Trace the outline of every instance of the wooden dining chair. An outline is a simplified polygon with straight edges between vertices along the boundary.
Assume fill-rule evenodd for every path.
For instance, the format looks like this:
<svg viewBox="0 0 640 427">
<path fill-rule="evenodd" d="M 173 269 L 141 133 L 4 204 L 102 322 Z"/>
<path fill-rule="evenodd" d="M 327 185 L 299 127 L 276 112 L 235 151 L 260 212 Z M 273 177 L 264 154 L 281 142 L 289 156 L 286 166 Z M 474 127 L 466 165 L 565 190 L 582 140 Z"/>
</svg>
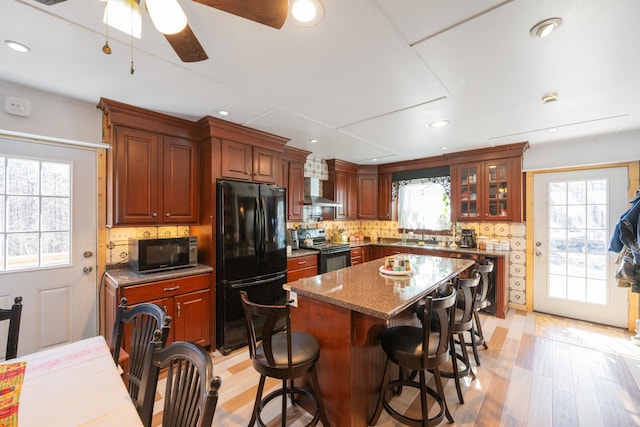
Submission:
<svg viewBox="0 0 640 427">
<path fill-rule="evenodd" d="M 8 320 L 9 322 L 7 338 L 7 344 L 5 356 L 5 360 L 13 359 L 17 357 L 17 353 L 22 307 L 23 297 L 19 296 L 14 299 L 14 303 L 10 309 L 0 309 L 0 321 L 4 321 Z"/>
<path fill-rule="evenodd" d="M 122 298 L 117 310 L 110 348 L 115 364 L 120 366 L 123 343 L 125 345 L 128 356 L 127 366 L 123 373 L 123 377 L 131 397 L 135 402 L 137 398 L 141 383 L 144 369 L 145 356 L 149 348 L 149 344 L 154 338 L 154 331 L 160 330 L 162 347 L 166 344 L 172 318 L 166 314 L 163 308 L 151 303 L 141 303 L 128 308 L 126 298 Z M 127 339 L 126 343 L 122 342 Z"/>
<path fill-rule="evenodd" d="M 157 330 L 154 335 L 154 339 L 149 343 L 145 358 L 145 370 L 143 374 L 141 389 L 135 404 L 145 427 L 150 427 L 152 422 L 154 405 L 160 369 L 167 369 L 166 386 L 164 393 L 164 402 L 161 423 L 163 427 L 211 427 L 218 399 L 218 391 L 221 385 L 220 377 L 214 375 L 211 357 L 205 349 L 193 343 L 182 341 L 175 342 L 163 348 L 162 330 Z"/>
</svg>

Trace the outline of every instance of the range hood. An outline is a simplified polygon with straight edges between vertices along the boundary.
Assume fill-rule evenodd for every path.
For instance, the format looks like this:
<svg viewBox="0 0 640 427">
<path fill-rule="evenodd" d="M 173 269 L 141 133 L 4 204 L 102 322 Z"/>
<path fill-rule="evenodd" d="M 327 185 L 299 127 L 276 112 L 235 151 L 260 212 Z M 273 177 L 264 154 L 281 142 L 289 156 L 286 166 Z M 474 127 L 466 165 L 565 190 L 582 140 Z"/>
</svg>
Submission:
<svg viewBox="0 0 640 427">
<path fill-rule="evenodd" d="M 312 206 L 327 207 L 338 207 L 343 205 L 327 198 L 320 196 L 320 179 L 316 178 L 304 178 L 304 205 Z"/>
</svg>

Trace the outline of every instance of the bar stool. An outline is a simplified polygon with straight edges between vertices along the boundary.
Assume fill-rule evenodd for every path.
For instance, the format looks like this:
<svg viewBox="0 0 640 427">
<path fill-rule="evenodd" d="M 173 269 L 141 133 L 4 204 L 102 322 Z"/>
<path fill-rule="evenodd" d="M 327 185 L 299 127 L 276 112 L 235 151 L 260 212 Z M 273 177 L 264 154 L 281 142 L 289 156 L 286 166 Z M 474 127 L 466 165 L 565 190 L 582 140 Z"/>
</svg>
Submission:
<svg viewBox="0 0 640 427">
<path fill-rule="evenodd" d="M 480 274 L 482 279 L 481 280 L 480 290 L 476 295 L 476 301 L 474 313 L 473 331 L 471 341 L 468 345 L 471 345 L 473 350 L 476 365 L 480 366 L 480 362 L 477 347 L 481 344 L 485 349 L 489 349 L 483 334 L 479 315 L 479 311 L 491 305 L 491 301 L 489 301 L 488 297 L 492 284 L 489 277 L 494 268 L 493 262 L 489 260 L 476 261 L 476 269 Z"/>
<path fill-rule="evenodd" d="M 445 416 L 450 423 L 454 422 L 447 405 L 439 369 L 441 365 L 449 360 L 449 348 L 454 319 L 454 312 L 457 293 L 454 286 L 449 286 L 444 296 L 429 296 L 426 301 L 424 315 L 428 321 L 422 321 L 422 327 L 400 326 L 388 328 L 381 335 L 381 345 L 387 357 L 384 370 L 383 379 L 376 408 L 368 424 L 375 426 L 383 409 L 393 418 L 406 425 L 420 427 L 430 426 L 439 423 Z M 395 393 L 387 393 L 404 386 L 414 387 L 420 390 L 421 418 L 412 418 L 401 413 L 392 407 L 390 401 Z M 390 381 L 392 363 L 400 367 L 401 372 L 405 369 L 419 373 L 419 383 L 401 374 L 398 380 Z M 439 409 L 437 414 L 429 419 L 427 400 L 428 395 L 434 399 Z M 425 378 L 425 371 L 432 371 L 437 389 L 429 387 Z"/>
<path fill-rule="evenodd" d="M 249 301 L 246 291 L 240 291 L 247 333 L 250 358 L 256 371 L 260 374 L 260 378 L 252 415 L 249 426 L 253 426 L 256 422 L 262 427 L 267 426 L 261 418 L 262 409 L 273 399 L 281 396 L 281 426 L 286 427 L 286 397 L 290 397 L 292 404 L 297 403 L 293 395 L 306 396 L 315 406 L 312 420 L 306 426 L 316 425 L 320 420 L 325 427 L 329 426 L 323 404 L 315 365 L 320 355 L 320 344 L 314 336 L 304 332 L 292 332 L 290 321 L 290 305 L 262 305 Z M 275 390 L 263 398 L 262 394 L 267 377 L 282 379 L 282 388 Z M 294 385 L 294 380 L 309 374 L 311 389 Z M 262 338 L 257 335 L 257 330 L 261 326 Z"/>
<path fill-rule="evenodd" d="M 456 278 L 457 282 L 458 297 L 454 317 L 454 325 L 451 333 L 450 346 L 450 353 L 452 360 L 452 372 L 441 370 L 441 377 L 454 378 L 459 401 L 462 405 L 464 402 L 460 382 L 460 378 L 465 376 L 470 373 L 473 379 L 477 378 L 471 368 L 467 346 L 464 337 L 464 333 L 469 332 L 472 341 L 474 339 L 473 320 L 475 311 L 476 295 L 479 287 L 481 276 L 476 270 L 470 278 Z M 424 315 L 424 305 L 421 305 L 416 308 L 416 315 L 422 322 Z M 460 369 L 458 366 L 458 360 L 464 364 Z M 460 353 L 456 351 L 456 343 L 460 348 Z M 455 339 L 456 334 L 458 339 Z"/>
</svg>

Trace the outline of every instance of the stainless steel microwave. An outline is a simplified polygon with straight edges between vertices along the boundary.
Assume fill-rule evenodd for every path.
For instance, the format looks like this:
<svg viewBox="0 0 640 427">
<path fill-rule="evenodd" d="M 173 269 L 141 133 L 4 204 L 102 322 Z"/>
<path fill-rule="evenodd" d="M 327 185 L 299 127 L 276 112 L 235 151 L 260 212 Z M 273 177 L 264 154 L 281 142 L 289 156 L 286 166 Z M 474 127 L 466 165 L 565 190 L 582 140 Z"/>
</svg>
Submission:
<svg viewBox="0 0 640 427">
<path fill-rule="evenodd" d="M 197 242 L 197 236 L 189 236 L 187 237 L 153 238 L 138 239 L 134 238 L 129 240 L 129 267 L 136 272 L 141 273 L 150 273 L 190 267 L 194 266 L 198 263 Z"/>
</svg>

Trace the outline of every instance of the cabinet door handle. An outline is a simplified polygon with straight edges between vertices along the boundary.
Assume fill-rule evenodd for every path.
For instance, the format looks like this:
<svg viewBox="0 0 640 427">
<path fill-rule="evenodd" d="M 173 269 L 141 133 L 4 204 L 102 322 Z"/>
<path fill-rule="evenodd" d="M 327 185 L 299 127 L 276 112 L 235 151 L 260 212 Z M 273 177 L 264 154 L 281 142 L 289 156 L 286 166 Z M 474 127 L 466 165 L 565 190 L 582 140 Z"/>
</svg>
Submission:
<svg viewBox="0 0 640 427">
<path fill-rule="evenodd" d="M 298 263 L 299 265 L 303 265 L 306 264 L 306 261 L 299 261 Z"/>
<path fill-rule="evenodd" d="M 166 304 L 165 306 L 163 306 L 165 313 L 169 313 L 168 312 Z"/>
<path fill-rule="evenodd" d="M 165 212 L 165 217 L 170 217 L 171 215 L 171 214 L 167 212 L 166 214 Z"/>
<path fill-rule="evenodd" d="M 178 301 L 177 306 L 177 317 L 180 317 L 181 311 L 181 305 Z"/>
<path fill-rule="evenodd" d="M 154 212 L 153 214 L 152 212 L 152 217 L 154 217 L 154 218 L 158 216 L 156 212 Z"/>
<path fill-rule="evenodd" d="M 163 290 L 164 292 L 168 292 L 175 291 L 180 289 L 180 285 L 176 285 L 176 286 L 168 288 L 164 288 Z"/>
</svg>

